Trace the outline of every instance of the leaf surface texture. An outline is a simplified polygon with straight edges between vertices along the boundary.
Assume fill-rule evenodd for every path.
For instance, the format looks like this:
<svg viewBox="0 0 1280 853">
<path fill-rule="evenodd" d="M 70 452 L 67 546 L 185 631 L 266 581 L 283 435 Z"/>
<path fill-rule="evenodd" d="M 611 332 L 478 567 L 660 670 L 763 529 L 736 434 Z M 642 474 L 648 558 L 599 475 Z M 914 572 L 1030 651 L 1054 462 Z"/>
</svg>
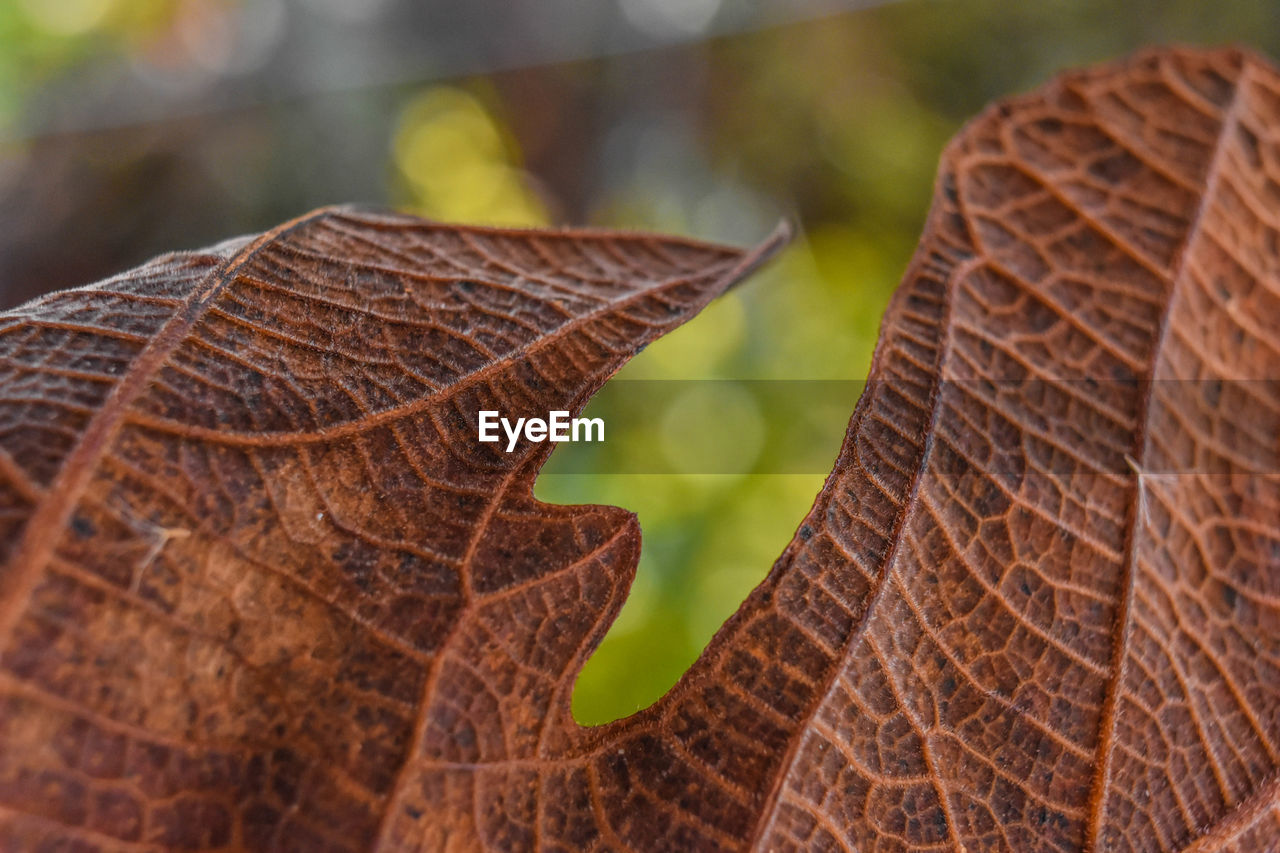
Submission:
<svg viewBox="0 0 1280 853">
<path fill-rule="evenodd" d="M 639 528 L 620 508 L 544 506 L 531 487 L 551 445 L 522 443 L 511 455 L 474 440 L 479 409 L 526 417 L 580 407 L 641 346 L 684 321 L 776 249 L 778 237 L 749 252 L 667 238 L 588 231 L 519 232 L 440 226 L 401 216 L 330 209 L 201 253 L 172 255 L 88 288 L 51 295 L 0 317 L 0 845 L 79 849 L 1008 850 L 1261 850 L 1280 837 L 1280 87 L 1270 65 L 1242 51 L 1159 51 L 1067 76 L 978 116 L 944 152 L 926 233 L 886 316 L 870 377 L 829 480 L 772 571 L 668 696 L 634 716 L 602 727 L 579 728 L 568 713 L 573 679 L 621 605 L 638 556 Z"/>
</svg>

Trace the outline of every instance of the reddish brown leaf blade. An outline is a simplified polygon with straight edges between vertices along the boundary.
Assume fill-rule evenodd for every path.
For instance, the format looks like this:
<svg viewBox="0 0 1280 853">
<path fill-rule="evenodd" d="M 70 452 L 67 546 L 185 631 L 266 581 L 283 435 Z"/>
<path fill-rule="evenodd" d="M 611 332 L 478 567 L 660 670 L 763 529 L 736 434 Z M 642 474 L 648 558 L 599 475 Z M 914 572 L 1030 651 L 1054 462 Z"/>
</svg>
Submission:
<svg viewBox="0 0 1280 853">
<path fill-rule="evenodd" d="M 673 239 L 616 233 L 504 231 L 437 226 L 410 217 L 335 209 L 317 212 L 259 237 L 159 260 L 93 287 L 54 295 L 0 316 L 0 524 L 5 525 L 0 559 L 0 847 L 76 844 L 86 847 L 368 849 L 399 815 L 425 753 L 530 749 L 569 698 L 559 673 L 576 671 L 619 605 L 639 546 L 634 518 L 612 507 L 544 508 L 531 500 L 532 479 L 550 447 L 522 442 L 511 454 L 476 441 L 476 411 L 495 408 L 512 417 L 575 410 L 637 349 L 688 318 L 781 244 L 782 233 L 751 253 Z M 493 679 L 467 707 L 476 679 Z"/>
<path fill-rule="evenodd" d="M 1280 122 L 1280 78 L 1258 58 L 1229 52 L 1163 52 L 1063 78 L 1042 92 L 992 109 L 968 127 L 944 154 L 932 213 L 918 253 L 886 317 L 871 379 L 832 477 L 782 559 L 685 679 L 658 706 L 593 736 L 601 805 L 632 847 L 739 844 L 757 849 L 1173 849 L 1246 845 L 1274 826 L 1280 734 L 1280 387 L 1280 292 L 1271 141 Z M 664 832 L 657 846 L 642 827 L 660 815 Z"/>
</svg>

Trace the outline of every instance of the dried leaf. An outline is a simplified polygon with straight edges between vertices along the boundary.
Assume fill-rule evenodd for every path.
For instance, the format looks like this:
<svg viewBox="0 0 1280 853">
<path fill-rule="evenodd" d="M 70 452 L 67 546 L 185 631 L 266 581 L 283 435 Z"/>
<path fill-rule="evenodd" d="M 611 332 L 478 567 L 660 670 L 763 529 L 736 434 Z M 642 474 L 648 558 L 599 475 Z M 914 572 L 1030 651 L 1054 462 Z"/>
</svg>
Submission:
<svg viewBox="0 0 1280 853">
<path fill-rule="evenodd" d="M 427 765 L 419 757 L 441 747 L 468 755 L 536 748 L 539 707 L 568 707 L 570 684 L 559 671 L 578 668 L 620 605 L 640 543 L 633 516 L 614 507 L 542 508 L 531 497 L 532 478 L 553 445 L 524 443 L 512 453 L 476 441 L 476 412 L 492 408 L 514 417 L 578 408 L 637 349 L 690 317 L 781 243 L 782 234 L 753 253 L 671 239 L 590 232 L 514 232 L 436 226 L 408 217 L 324 209 L 253 239 L 167 257 L 88 288 L 51 295 L 0 317 L 0 649 L 0 848 L 97 847 L 367 849 L 378 835 L 401 839 Z M 412 834 L 437 832 L 424 817 Z"/>
<path fill-rule="evenodd" d="M 474 441 L 475 411 L 576 409 L 631 352 L 687 317 L 764 256 L 654 238 L 493 232 L 422 225 L 406 218 L 326 212 L 202 255 L 172 256 L 95 287 L 53 296 L 0 317 L 0 524 L 5 525 L 0 600 L 0 843 L 23 846 L 351 849 L 1265 849 L 1280 836 L 1280 209 L 1280 75 L 1241 51 L 1166 51 L 1062 78 L 1041 92 L 986 111 L 945 152 L 926 234 L 886 317 L 871 376 L 830 479 L 779 562 L 679 684 L 652 708 L 606 727 L 578 728 L 568 713 L 572 679 L 622 602 L 639 546 L 635 519 L 617 508 L 542 506 L 530 492 L 548 445 L 523 445 L 510 457 Z"/>
</svg>

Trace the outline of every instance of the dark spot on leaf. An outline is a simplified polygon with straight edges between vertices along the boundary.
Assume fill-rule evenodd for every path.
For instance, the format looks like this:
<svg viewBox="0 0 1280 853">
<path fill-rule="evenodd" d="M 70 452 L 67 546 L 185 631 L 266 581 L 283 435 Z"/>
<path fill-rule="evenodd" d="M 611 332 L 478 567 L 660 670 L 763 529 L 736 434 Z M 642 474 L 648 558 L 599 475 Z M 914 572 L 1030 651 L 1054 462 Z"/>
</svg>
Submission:
<svg viewBox="0 0 1280 853">
<path fill-rule="evenodd" d="M 97 535 L 97 528 L 89 518 L 78 513 L 73 516 L 71 523 L 71 528 L 78 539 L 89 539 Z"/>
</svg>

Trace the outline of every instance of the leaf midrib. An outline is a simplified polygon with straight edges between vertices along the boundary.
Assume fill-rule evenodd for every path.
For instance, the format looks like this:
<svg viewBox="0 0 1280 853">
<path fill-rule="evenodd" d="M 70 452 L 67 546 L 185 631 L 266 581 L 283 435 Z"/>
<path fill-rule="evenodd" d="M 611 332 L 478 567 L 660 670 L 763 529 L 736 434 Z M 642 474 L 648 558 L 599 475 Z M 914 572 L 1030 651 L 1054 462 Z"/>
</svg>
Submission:
<svg viewBox="0 0 1280 853">
<path fill-rule="evenodd" d="M 1154 381 L 1161 362 L 1170 320 L 1183 288 L 1186 274 L 1186 257 L 1200 237 L 1207 208 L 1216 194 L 1226 158 L 1231 131 L 1239 124 L 1239 115 L 1252 68 L 1250 58 L 1244 55 L 1231 100 L 1223 112 L 1215 145 L 1204 174 L 1204 189 L 1193 214 L 1186 234 L 1170 268 L 1168 297 L 1160 317 L 1152 349 L 1151 366 L 1143 387 L 1136 424 L 1134 447 L 1134 495 L 1130 503 L 1120 584 L 1123 594 L 1113 630 L 1112 678 L 1108 681 L 1097 740 L 1097 769 L 1088 803 L 1088 820 L 1085 851 L 1104 850 L 1101 836 L 1104 830 L 1119 704 L 1127 669 L 1128 643 L 1132 630 L 1132 607 L 1135 593 L 1143 498 L 1143 474 L 1151 445 L 1151 404 Z M 1200 836 L 1211 832 L 1216 821 L 1203 827 Z"/>
</svg>

